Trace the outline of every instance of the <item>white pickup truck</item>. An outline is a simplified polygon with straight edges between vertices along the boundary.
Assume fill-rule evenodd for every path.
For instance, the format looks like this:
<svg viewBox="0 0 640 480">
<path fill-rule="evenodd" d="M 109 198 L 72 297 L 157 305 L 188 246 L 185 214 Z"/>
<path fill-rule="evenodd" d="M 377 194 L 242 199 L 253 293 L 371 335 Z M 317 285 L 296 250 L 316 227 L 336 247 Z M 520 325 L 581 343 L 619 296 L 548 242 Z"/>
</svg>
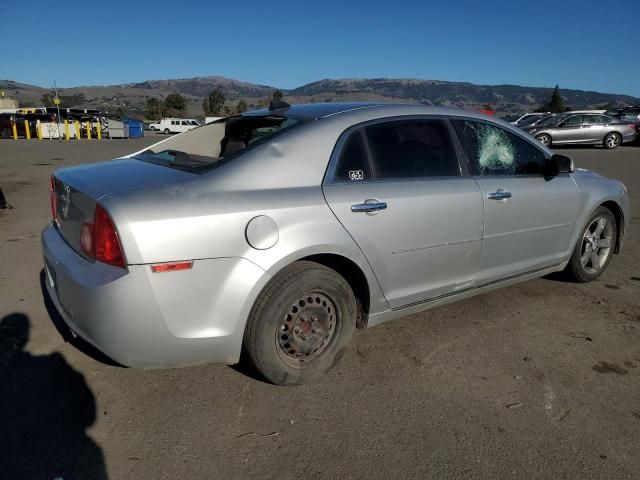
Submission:
<svg viewBox="0 0 640 480">
<path fill-rule="evenodd" d="M 157 123 L 151 123 L 149 126 L 149 130 L 162 132 L 166 134 L 175 133 L 181 133 L 202 126 L 197 120 L 193 119 L 170 118 L 166 118 Z"/>
</svg>

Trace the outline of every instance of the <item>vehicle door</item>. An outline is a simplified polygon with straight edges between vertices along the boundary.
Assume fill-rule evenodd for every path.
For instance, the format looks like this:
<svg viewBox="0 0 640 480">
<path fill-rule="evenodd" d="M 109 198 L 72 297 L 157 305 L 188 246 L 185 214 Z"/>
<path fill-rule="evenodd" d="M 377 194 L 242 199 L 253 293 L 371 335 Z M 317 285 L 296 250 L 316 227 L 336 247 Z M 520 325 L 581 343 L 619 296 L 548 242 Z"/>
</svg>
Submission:
<svg viewBox="0 0 640 480">
<path fill-rule="evenodd" d="M 342 135 L 335 149 L 323 187 L 326 200 L 333 212 L 361 249 L 371 266 L 391 307 L 397 308 L 463 289 L 474 283 L 481 245 L 483 222 L 482 196 L 477 183 L 461 167 L 451 134 L 451 127 L 446 119 L 437 117 L 412 117 L 401 119 L 386 119 L 351 128 Z"/>
<path fill-rule="evenodd" d="M 600 115 L 585 115 L 584 118 L 583 127 L 584 141 L 590 143 L 602 141 L 606 135 L 609 129 L 608 124 L 607 117 Z"/>
<path fill-rule="evenodd" d="M 584 139 L 584 132 L 582 127 L 584 116 L 582 115 L 572 115 L 552 130 L 552 141 L 554 144 L 569 143 L 581 143 Z"/>
<path fill-rule="evenodd" d="M 478 120 L 461 118 L 452 120 L 470 164 L 470 170 L 482 190 L 484 205 L 484 231 L 482 248 L 478 270 L 478 283 L 485 283 L 555 265 L 561 263 L 567 250 L 577 216 L 579 199 L 576 185 L 569 174 L 547 175 L 548 154 L 533 141 L 495 124 Z"/>
</svg>

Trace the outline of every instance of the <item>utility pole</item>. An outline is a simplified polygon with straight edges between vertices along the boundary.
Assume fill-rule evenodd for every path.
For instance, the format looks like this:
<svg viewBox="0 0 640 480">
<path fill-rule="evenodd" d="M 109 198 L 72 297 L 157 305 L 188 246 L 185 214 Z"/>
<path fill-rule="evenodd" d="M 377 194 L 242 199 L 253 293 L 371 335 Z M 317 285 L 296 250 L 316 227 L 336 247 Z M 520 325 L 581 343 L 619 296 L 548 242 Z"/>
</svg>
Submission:
<svg viewBox="0 0 640 480">
<path fill-rule="evenodd" d="M 56 104 L 57 108 L 57 123 L 58 137 L 60 142 L 62 140 L 62 136 L 60 133 L 60 123 L 61 119 L 60 114 L 60 100 L 58 96 L 57 85 L 55 79 L 54 82 L 54 89 L 55 93 L 54 102 Z"/>
</svg>

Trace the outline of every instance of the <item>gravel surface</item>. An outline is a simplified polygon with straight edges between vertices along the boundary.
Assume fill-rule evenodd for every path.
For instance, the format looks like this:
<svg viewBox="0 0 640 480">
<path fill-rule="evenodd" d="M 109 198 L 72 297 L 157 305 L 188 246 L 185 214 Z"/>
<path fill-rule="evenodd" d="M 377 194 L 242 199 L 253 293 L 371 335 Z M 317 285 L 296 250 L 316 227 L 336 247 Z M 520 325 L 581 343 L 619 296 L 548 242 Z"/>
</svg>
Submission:
<svg viewBox="0 0 640 480">
<path fill-rule="evenodd" d="M 426 478 L 607 479 L 640 478 L 640 241 L 640 147 L 564 149 L 578 165 L 625 181 L 633 201 L 632 233 L 621 256 L 615 256 L 607 272 L 593 284 L 577 285 L 554 278 L 538 279 L 358 332 L 339 366 L 314 384 L 293 388 L 276 387 L 250 377 L 240 368 L 216 365 L 177 369 L 145 370 L 115 367 L 90 350 L 66 343 L 56 328 L 41 291 L 42 263 L 39 234 L 50 218 L 48 183 L 51 172 L 61 166 L 103 160 L 134 151 L 159 139 L 155 136 L 141 140 L 88 142 L 0 141 L 0 186 L 14 209 L 0 212 L 0 479 L 149 479 Z"/>
</svg>

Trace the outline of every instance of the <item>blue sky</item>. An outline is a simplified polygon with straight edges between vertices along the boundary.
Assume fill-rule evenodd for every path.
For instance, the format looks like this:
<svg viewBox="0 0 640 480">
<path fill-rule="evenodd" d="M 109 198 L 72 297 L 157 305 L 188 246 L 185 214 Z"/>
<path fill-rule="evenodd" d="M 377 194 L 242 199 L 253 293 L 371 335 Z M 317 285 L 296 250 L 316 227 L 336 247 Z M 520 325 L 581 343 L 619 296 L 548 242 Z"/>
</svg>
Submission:
<svg viewBox="0 0 640 480">
<path fill-rule="evenodd" d="M 640 0 L 513 0 L 377 1 L 355 2 L 326 0 L 317 2 L 264 0 L 255 2 L 182 0 L 79 2 L 4 0 L 0 1 L 0 29 L 3 39 L 0 45 L 0 77 L 47 87 L 57 80 L 59 86 L 100 85 L 159 79 L 217 75 L 288 89 L 324 78 L 403 77 L 471 82 L 482 84 L 517 84 L 531 86 L 555 86 L 640 96 Z"/>
</svg>

